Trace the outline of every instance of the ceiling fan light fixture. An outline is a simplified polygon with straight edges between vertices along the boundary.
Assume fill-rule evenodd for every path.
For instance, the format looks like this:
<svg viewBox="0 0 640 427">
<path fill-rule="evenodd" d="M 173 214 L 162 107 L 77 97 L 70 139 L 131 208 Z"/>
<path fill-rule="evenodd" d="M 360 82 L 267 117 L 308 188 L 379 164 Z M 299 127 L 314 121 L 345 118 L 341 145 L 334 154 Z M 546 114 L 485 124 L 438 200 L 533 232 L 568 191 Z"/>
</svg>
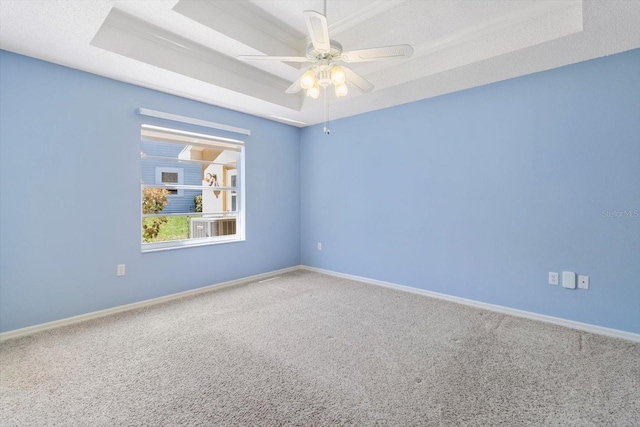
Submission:
<svg viewBox="0 0 640 427">
<path fill-rule="evenodd" d="M 340 66 L 334 65 L 331 69 L 330 74 L 331 72 L 331 79 L 333 84 L 337 86 L 345 83 L 346 79 L 346 76 L 344 72 Z"/>
<path fill-rule="evenodd" d="M 312 98 L 316 99 L 319 97 L 320 91 L 319 85 L 316 82 L 311 88 L 307 89 L 306 95 Z"/>
<path fill-rule="evenodd" d="M 346 84 L 344 83 L 336 85 L 335 86 L 335 93 L 337 98 L 342 97 L 347 95 L 348 93 L 348 88 Z"/>
<path fill-rule="evenodd" d="M 315 74 L 313 70 L 307 70 L 302 76 L 300 81 L 300 85 L 302 89 L 310 90 L 312 87 L 317 84 Z"/>
</svg>

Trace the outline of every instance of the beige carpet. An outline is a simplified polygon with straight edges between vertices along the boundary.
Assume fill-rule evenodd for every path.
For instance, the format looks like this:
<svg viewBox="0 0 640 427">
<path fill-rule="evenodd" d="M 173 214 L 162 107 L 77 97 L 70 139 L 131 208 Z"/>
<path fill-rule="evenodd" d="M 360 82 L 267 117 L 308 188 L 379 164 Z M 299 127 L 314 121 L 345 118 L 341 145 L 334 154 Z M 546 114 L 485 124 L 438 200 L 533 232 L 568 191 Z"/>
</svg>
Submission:
<svg viewBox="0 0 640 427">
<path fill-rule="evenodd" d="M 640 426 L 640 344 L 604 337 L 306 271 L 295 271 L 269 281 L 228 288 L 142 310 L 137 310 L 8 341 L 0 345 L 0 424 L 4 426 L 90 426 L 327 425 L 448 426 L 452 425 L 559 426 Z"/>
</svg>

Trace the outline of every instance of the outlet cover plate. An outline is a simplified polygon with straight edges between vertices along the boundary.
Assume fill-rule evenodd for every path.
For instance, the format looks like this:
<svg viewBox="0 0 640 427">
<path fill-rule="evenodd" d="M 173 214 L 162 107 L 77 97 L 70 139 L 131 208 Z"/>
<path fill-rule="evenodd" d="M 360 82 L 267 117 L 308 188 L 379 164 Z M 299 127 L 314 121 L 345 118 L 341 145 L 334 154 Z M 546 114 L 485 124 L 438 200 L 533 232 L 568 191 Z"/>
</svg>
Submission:
<svg viewBox="0 0 640 427">
<path fill-rule="evenodd" d="M 564 288 L 571 289 L 575 289 L 576 287 L 576 274 L 573 272 L 569 272 L 563 271 L 562 274 L 562 285 Z"/>
<path fill-rule="evenodd" d="M 558 286 L 557 285 L 559 284 L 559 276 L 557 272 L 549 272 L 549 284 Z"/>
<path fill-rule="evenodd" d="M 589 276 L 580 275 L 579 277 L 578 275 L 578 288 L 588 290 L 589 288 Z"/>
</svg>

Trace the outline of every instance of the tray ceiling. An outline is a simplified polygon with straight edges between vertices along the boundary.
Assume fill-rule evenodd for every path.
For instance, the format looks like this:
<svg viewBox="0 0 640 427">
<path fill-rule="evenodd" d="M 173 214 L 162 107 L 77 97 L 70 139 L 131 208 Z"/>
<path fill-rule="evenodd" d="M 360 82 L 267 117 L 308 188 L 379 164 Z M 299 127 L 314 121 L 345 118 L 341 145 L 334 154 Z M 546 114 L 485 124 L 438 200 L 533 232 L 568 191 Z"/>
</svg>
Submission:
<svg viewBox="0 0 640 427">
<path fill-rule="evenodd" d="M 301 73 L 300 64 L 261 61 L 248 63 L 237 60 L 236 55 L 261 55 L 304 56 L 308 41 L 303 10 L 323 11 L 323 1 L 319 0 L 58 0 L 0 0 L 0 48 L 104 76 L 212 104 L 299 126 L 320 123 L 323 118 L 322 100 L 287 94 L 285 90 Z M 620 52 L 640 47 L 640 1 L 592 0 L 428 0 L 388 0 L 382 1 L 328 0 L 326 8 L 330 36 L 349 50 L 408 43 L 415 49 L 412 58 L 349 65 L 376 86 L 372 93 L 362 94 L 352 89 L 347 97 L 338 99 L 327 91 L 331 118 L 340 118 L 427 98 Z"/>
</svg>

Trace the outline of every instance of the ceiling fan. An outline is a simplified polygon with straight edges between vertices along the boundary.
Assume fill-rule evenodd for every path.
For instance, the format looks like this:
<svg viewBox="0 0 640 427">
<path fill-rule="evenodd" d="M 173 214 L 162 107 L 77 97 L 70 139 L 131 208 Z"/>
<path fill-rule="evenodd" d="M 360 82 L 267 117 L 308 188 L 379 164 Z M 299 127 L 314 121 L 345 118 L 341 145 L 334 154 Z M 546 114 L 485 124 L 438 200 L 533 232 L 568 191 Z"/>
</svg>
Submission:
<svg viewBox="0 0 640 427">
<path fill-rule="evenodd" d="M 306 50 L 306 56 L 279 56 L 257 55 L 243 55 L 236 57 L 242 61 L 265 60 L 272 60 L 286 62 L 309 63 L 300 76 L 285 92 L 293 94 L 305 89 L 307 97 L 318 98 L 320 92 L 320 88 L 324 88 L 326 106 L 326 88 L 333 84 L 336 96 L 340 97 L 348 94 L 348 83 L 364 94 L 373 90 L 374 85 L 348 67 L 342 64 L 377 61 L 400 58 L 409 58 L 413 52 L 413 48 L 407 44 L 348 51 L 344 51 L 340 43 L 330 39 L 326 15 L 326 0 L 324 0 L 324 14 L 311 10 L 303 11 L 311 41 Z"/>
</svg>

